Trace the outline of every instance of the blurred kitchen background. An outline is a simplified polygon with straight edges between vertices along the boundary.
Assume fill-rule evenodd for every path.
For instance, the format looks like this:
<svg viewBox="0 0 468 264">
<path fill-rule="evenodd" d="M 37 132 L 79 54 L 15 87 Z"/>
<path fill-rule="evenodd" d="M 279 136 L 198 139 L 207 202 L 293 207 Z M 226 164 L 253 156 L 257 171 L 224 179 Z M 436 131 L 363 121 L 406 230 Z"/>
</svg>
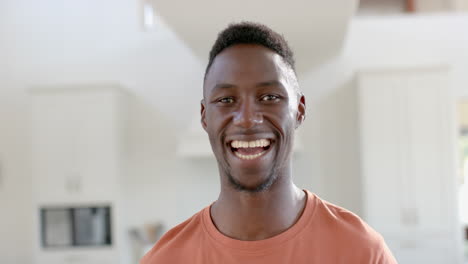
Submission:
<svg viewBox="0 0 468 264">
<path fill-rule="evenodd" d="M 307 120 L 298 131 L 298 141 L 295 148 L 294 175 L 297 184 L 316 193 L 321 197 L 355 212 L 382 234 L 401 264 L 468 264 L 468 46 L 468 0 L 409 0 L 249 1 L 91 0 L 0 0 L 0 264 L 135 263 L 163 233 L 216 200 L 219 189 L 218 171 L 207 138 L 199 123 L 199 103 L 202 96 L 202 81 L 209 50 L 218 32 L 231 22 L 246 20 L 262 22 L 283 33 L 295 51 L 299 81 L 307 100 Z"/>
</svg>

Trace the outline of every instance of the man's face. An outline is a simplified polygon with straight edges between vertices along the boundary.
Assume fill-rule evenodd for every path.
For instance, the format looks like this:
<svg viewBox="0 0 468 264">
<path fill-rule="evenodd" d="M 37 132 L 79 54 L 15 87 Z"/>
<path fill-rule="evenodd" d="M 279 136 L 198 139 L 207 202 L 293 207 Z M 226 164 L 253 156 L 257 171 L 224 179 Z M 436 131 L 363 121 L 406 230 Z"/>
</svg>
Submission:
<svg viewBox="0 0 468 264">
<path fill-rule="evenodd" d="M 295 77 L 291 69 L 278 54 L 262 46 L 246 44 L 239 44 L 228 48 L 221 52 L 215 59 L 206 77 L 204 87 L 204 98 L 202 102 L 202 125 L 208 134 L 213 151 L 217 159 L 221 174 L 226 177 L 223 181 L 228 180 L 236 189 L 253 192 L 265 190 L 275 182 L 277 176 L 289 168 L 295 129 L 302 121 L 305 109 L 304 97 L 299 95 L 294 81 Z"/>
</svg>

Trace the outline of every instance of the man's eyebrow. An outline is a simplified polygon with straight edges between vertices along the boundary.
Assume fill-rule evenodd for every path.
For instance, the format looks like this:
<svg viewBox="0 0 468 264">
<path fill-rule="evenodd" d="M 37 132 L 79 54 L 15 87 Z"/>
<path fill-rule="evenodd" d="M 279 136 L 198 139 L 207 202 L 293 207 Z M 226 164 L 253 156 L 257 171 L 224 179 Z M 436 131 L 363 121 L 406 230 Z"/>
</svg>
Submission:
<svg viewBox="0 0 468 264">
<path fill-rule="evenodd" d="M 213 91 L 220 89 L 235 88 L 236 86 L 237 85 L 226 83 L 219 83 L 215 85 L 212 90 Z"/>
<path fill-rule="evenodd" d="M 276 80 L 271 80 L 269 81 L 261 82 L 256 85 L 256 87 L 262 87 L 271 86 L 275 86 L 284 87 L 282 83 L 280 81 Z"/>
<path fill-rule="evenodd" d="M 255 87 L 264 87 L 273 86 L 284 87 L 282 83 L 280 81 L 276 80 L 272 80 L 268 81 L 262 82 L 256 84 Z M 213 87 L 212 91 L 217 91 L 215 90 L 223 89 L 236 88 L 237 86 L 233 84 L 227 83 L 218 83 Z"/>
</svg>

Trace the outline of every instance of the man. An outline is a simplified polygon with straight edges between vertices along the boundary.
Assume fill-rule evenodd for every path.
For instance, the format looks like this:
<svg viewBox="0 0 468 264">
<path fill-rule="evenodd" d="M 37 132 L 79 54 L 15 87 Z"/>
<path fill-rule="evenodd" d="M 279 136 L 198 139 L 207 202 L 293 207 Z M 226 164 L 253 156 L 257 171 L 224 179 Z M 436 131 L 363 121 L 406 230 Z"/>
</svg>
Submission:
<svg viewBox="0 0 468 264">
<path fill-rule="evenodd" d="M 221 181 L 221 189 L 218 200 L 165 234 L 143 258 L 141 264 L 169 263 L 174 264 L 229 263 L 317 263 L 321 264 L 334 263 L 358 264 L 371 263 L 388 264 L 396 262 L 381 236 L 354 214 L 346 210 L 322 200 L 311 192 L 297 188 L 292 181 L 291 156 L 295 130 L 304 121 L 306 109 L 305 98 L 300 91 L 295 72 L 293 55 L 284 38 L 263 25 L 245 22 L 232 25 L 220 33 L 211 51 L 205 74 L 203 96 L 201 104 L 201 123 L 209 137 L 212 148 L 217 160 Z"/>
</svg>

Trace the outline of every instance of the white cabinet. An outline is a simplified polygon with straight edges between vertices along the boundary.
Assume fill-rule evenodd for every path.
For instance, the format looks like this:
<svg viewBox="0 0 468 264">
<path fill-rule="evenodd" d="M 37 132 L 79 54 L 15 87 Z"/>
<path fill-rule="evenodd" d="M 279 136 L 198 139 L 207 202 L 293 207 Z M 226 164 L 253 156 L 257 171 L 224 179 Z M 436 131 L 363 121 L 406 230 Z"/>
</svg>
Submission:
<svg viewBox="0 0 468 264">
<path fill-rule="evenodd" d="M 68 202 L 106 200 L 115 193 L 119 170 L 119 156 L 121 152 L 121 123 L 122 95 L 117 89 L 107 88 L 72 88 L 70 89 L 50 89 L 34 90 L 32 97 L 32 121 L 34 178 L 35 184 L 36 198 L 42 202 Z"/>
<path fill-rule="evenodd" d="M 119 184 L 122 172 L 122 160 L 126 94 L 119 87 L 100 86 L 41 88 L 31 90 L 31 103 L 32 167 L 34 224 L 33 228 L 35 236 L 35 263 L 119 263 L 123 235 L 122 226 L 121 193 Z M 111 205 L 112 245 L 95 248 L 79 247 L 81 248 L 45 249 L 41 246 L 41 227 L 39 215 L 39 209 L 43 207 L 58 206 L 93 206 L 96 205 Z"/>
<path fill-rule="evenodd" d="M 360 132 L 364 211 L 364 217 L 369 224 L 382 233 L 400 263 L 432 263 L 436 264 L 459 263 L 460 259 L 459 228 L 456 211 L 456 173 L 454 160 L 455 150 L 454 102 L 450 85 L 449 70 L 443 67 L 434 68 L 370 71 L 358 73 L 358 81 Z"/>
</svg>

